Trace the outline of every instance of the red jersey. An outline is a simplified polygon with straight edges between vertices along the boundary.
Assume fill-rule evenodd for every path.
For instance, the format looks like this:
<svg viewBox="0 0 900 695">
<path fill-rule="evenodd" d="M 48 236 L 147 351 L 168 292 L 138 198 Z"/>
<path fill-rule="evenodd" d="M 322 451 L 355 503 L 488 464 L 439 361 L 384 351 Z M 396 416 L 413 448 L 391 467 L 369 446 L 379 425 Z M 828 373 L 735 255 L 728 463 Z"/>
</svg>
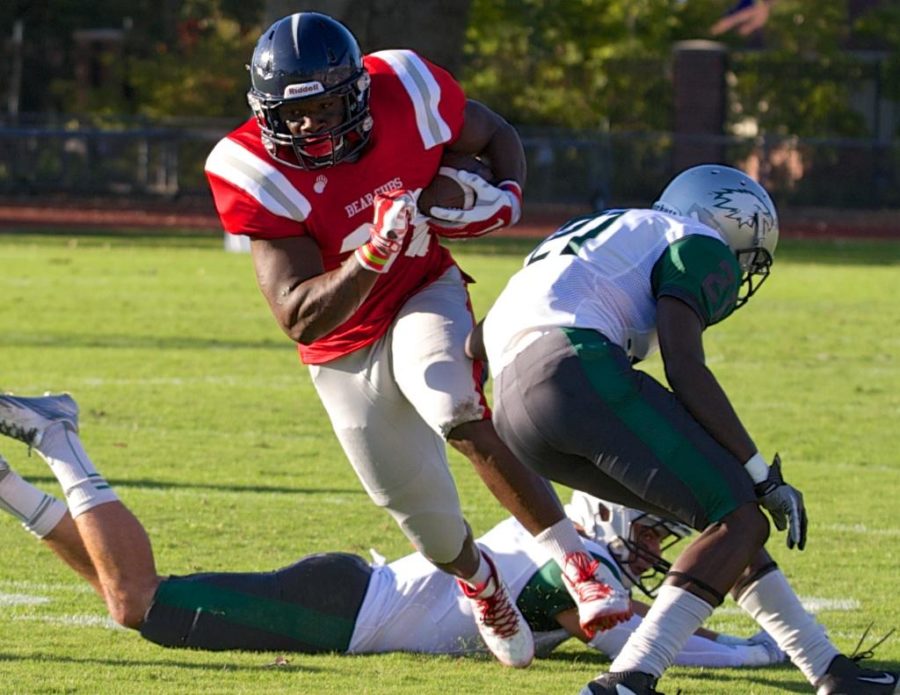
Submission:
<svg viewBox="0 0 900 695">
<path fill-rule="evenodd" d="M 262 143 L 256 118 L 251 118 L 219 142 L 206 160 L 206 173 L 223 227 L 228 232 L 263 239 L 311 236 L 320 248 L 326 272 L 339 266 L 355 249 L 368 241 L 374 195 L 398 189 L 413 190 L 425 187 L 436 174 L 445 146 L 460 135 L 466 99 L 461 88 L 450 74 L 408 50 L 388 50 L 365 56 L 363 64 L 371 76 L 370 107 L 373 124 L 370 140 L 357 161 L 309 171 L 290 167 L 269 157 Z M 310 365 L 327 362 L 367 346 L 383 335 L 409 296 L 441 276 L 454 260 L 423 223 L 412 229 L 389 271 L 380 276 L 361 307 L 339 327 L 310 345 L 299 345 L 300 360 Z"/>
</svg>

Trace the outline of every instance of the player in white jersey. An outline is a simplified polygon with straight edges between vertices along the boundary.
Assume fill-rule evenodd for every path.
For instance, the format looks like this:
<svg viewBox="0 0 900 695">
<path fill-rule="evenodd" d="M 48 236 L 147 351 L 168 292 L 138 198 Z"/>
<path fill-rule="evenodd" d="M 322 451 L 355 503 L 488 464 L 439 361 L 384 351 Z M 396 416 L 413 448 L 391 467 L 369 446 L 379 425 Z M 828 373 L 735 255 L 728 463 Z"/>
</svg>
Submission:
<svg viewBox="0 0 900 695">
<path fill-rule="evenodd" d="M 569 221 L 532 251 L 470 338 L 470 353 L 488 357 L 494 380 L 495 427 L 519 459 L 544 477 L 622 504 L 678 520 L 701 532 L 674 563 L 647 617 L 612 664 L 610 671 L 585 686 L 584 694 L 656 694 L 656 682 L 694 631 L 731 592 L 740 605 L 772 636 L 822 695 L 849 692 L 871 695 L 894 692 L 898 674 L 865 670 L 839 652 L 805 610 L 764 547 L 770 527 L 759 507 L 766 508 L 779 530 L 788 529 L 787 547 L 804 549 L 807 519 L 801 493 L 783 481 L 779 457 L 768 467 L 703 358 L 703 331 L 740 308 L 768 276 L 778 236 L 777 214 L 765 189 L 741 172 L 726 166 L 706 165 L 689 169 L 673 179 L 651 210 L 613 210 Z M 670 390 L 633 366 L 659 346 Z"/>
<path fill-rule="evenodd" d="M 343 553 L 324 553 L 310 556 L 274 572 L 212 573 L 159 577 L 151 561 L 141 572 L 130 572 L 132 548 L 125 546 L 105 557 L 92 557 L 65 504 L 35 488 L 15 473 L 0 455 L 0 507 L 17 518 L 90 583 L 102 597 L 130 607 L 126 613 L 142 616 L 125 625 L 139 630 L 145 638 L 163 646 L 213 650 L 230 649 L 361 654 L 400 651 L 458 655 L 485 652 L 471 602 L 459 593 L 454 579 L 417 552 L 387 565 L 380 561 L 370 565 L 357 556 Z M 578 611 L 551 553 L 512 517 L 477 540 L 480 547 L 490 553 L 509 584 L 510 594 L 534 631 L 543 655 L 573 635 L 613 657 L 640 621 L 639 617 L 590 639 L 580 627 Z M 662 540 L 670 536 L 677 540 L 686 532 L 678 526 L 577 493 L 566 512 L 597 541 L 584 543 L 602 567 L 603 578 L 622 592 L 654 565 L 665 565 L 659 554 Z M 16 399 L 16 404 L 34 407 L 63 427 L 35 429 L 36 418 L 10 417 L 8 410 L 0 419 L 0 432 L 31 443 L 57 474 L 68 463 L 76 463 L 100 486 L 110 490 L 104 504 L 112 504 L 112 492 L 97 473 L 74 428 L 78 424 L 71 400 L 52 398 Z M 785 657 L 764 634 L 745 639 L 703 632 L 687 642 L 676 663 L 699 666 L 749 666 L 775 663 Z M 610 511 L 619 524 L 595 524 L 598 515 Z M 125 581 L 109 582 L 107 576 L 119 572 Z M 129 522 L 144 530 L 132 515 Z M 70 507 L 79 510 L 69 494 Z M 0 396 L 1 407 L 9 397 Z"/>
</svg>

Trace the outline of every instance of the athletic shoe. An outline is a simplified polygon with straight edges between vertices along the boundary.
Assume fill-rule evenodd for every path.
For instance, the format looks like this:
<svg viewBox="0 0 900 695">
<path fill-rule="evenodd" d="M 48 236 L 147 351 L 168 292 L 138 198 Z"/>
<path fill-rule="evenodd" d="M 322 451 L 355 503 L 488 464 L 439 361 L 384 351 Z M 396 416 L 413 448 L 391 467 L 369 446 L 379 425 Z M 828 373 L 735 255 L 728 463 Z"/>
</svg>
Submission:
<svg viewBox="0 0 900 695">
<path fill-rule="evenodd" d="M 580 626 L 591 639 L 596 633 L 608 630 L 616 625 L 629 619 L 632 615 L 630 596 L 623 590 L 615 588 L 598 578 L 598 570 L 602 569 L 602 564 L 588 553 L 582 551 L 566 554 L 562 575 L 566 586 L 578 608 Z"/>
<path fill-rule="evenodd" d="M 489 556 L 481 552 L 490 569 L 490 576 L 482 586 L 473 587 L 458 579 L 459 585 L 464 595 L 472 602 L 475 620 L 482 638 L 488 648 L 502 664 L 519 668 L 527 667 L 532 661 L 534 654 L 534 644 L 532 632 L 524 618 L 510 597 L 507 587 L 498 575 L 495 565 Z"/>
<path fill-rule="evenodd" d="M 664 695 L 655 688 L 658 679 L 649 674 L 635 671 L 627 671 L 625 672 L 610 672 L 602 674 L 588 684 L 581 690 L 579 695 Z"/>
<path fill-rule="evenodd" d="M 69 394 L 47 395 L 40 397 L 19 397 L 8 394 L 0 394 L 0 433 L 18 440 L 32 447 L 38 447 L 47 429 L 54 424 L 61 423 L 72 431 L 78 432 L 78 405 Z"/>
<path fill-rule="evenodd" d="M 842 655 L 838 655 L 833 659 L 826 672 L 825 676 L 816 683 L 816 695 L 891 695 L 900 691 L 898 684 L 898 673 L 866 669 L 861 667 L 857 661 Z"/>
</svg>

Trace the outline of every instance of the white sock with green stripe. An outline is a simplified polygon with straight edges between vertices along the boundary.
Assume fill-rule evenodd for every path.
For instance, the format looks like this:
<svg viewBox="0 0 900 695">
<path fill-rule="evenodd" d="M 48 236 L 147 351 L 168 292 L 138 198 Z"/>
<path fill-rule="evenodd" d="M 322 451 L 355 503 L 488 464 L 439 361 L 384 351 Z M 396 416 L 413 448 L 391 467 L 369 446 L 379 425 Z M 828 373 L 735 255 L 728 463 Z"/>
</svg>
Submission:
<svg viewBox="0 0 900 695">
<path fill-rule="evenodd" d="M 46 430 L 37 451 L 48 464 L 62 487 L 71 516 L 75 518 L 97 505 L 119 500 L 117 496 L 103 477 L 98 473 L 83 447 L 77 433 L 71 431 L 65 426 L 54 426 Z"/>
<path fill-rule="evenodd" d="M 0 508 L 14 516 L 22 522 L 23 527 L 39 538 L 43 538 L 52 531 L 63 517 L 66 511 L 66 505 L 52 496 L 45 493 L 23 479 L 14 471 L 10 469 L 2 457 L 0 457 Z"/>
</svg>

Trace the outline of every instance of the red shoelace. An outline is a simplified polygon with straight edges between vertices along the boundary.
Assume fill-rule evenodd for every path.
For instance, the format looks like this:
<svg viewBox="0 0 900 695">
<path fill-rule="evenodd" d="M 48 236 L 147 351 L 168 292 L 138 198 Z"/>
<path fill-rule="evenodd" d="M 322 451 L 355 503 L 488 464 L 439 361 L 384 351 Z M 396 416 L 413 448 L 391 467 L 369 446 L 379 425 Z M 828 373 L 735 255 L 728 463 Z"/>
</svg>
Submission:
<svg viewBox="0 0 900 695">
<path fill-rule="evenodd" d="M 576 571 L 576 577 L 571 577 L 568 572 L 564 575 L 568 584 L 574 589 L 578 596 L 580 602 L 588 602 L 605 599 L 612 593 L 611 587 L 595 578 L 595 573 L 600 563 L 586 553 L 578 552 L 569 554 L 566 558 L 565 565 L 567 570 L 573 566 Z"/>
<path fill-rule="evenodd" d="M 492 578 L 496 588 L 491 596 L 484 598 L 475 598 L 475 604 L 480 616 L 480 621 L 501 637 L 508 638 L 514 635 L 518 630 L 518 618 L 506 591 Z"/>
</svg>

